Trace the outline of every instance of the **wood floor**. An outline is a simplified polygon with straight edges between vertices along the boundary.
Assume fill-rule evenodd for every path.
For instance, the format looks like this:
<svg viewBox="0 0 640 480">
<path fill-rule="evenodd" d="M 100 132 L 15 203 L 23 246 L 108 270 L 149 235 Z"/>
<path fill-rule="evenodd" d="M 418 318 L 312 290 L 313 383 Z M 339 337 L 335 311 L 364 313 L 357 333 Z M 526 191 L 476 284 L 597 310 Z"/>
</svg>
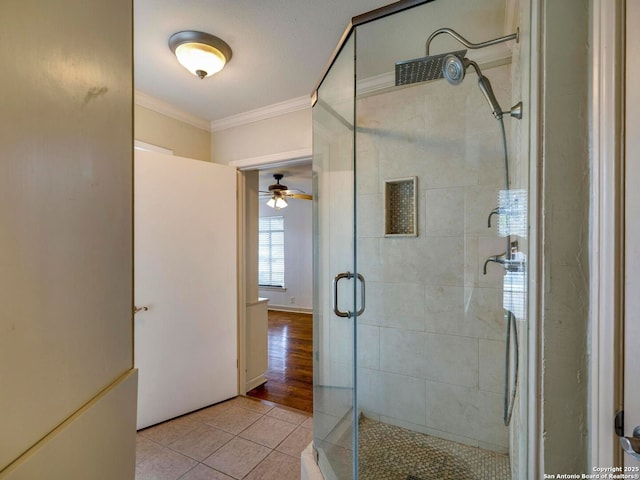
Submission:
<svg viewBox="0 0 640 480">
<path fill-rule="evenodd" d="M 265 375 L 268 381 L 264 384 L 246 393 L 247 395 L 312 413 L 313 409 L 313 375 L 312 352 L 312 315 L 290 312 L 268 311 L 268 369 Z"/>
</svg>

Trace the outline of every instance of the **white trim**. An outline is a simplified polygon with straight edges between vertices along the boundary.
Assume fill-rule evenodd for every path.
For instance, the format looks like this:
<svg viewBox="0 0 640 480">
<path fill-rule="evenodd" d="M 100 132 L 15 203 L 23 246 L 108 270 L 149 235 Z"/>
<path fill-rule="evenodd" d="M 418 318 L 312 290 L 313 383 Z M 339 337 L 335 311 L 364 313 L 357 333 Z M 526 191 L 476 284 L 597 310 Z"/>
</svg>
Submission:
<svg viewBox="0 0 640 480">
<path fill-rule="evenodd" d="M 243 395 L 250 391 L 251 390 L 267 382 L 267 377 L 263 374 L 261 374 L 248 381 L 245 387 L 245 392 Z"/>
<path fill-rule="evenodd" d="M 542 0 L 530 0 L 528 12 L 523 4 L 521 12 L 521 42 L 528 42 L 527 51 L 522 46 L 523 55 L 529 54 L 528 72 L 522 72 L 522 78 L 529 78 L 529 115 L 522 119 L 528 121 L 529 134 L 529 218 L 531 235 L 529 237 L 529 269 L 528 273 L 529 291 L 528 377 L 527 382 L 528 401 L 527 410 L 528 422 L 527 459 L 528 479 L 539 479 L 544 469 L 543 442 L 543 432 L 542 427 L 543 417 L 541 401 L 544 397 L 543 384 L 541 380 L 542 362 L 541 316 L 543 296 L 540 277 L 542 257 L 541 250 L 542 246 L 541 241 L 544 224 L 541 220 L 540 196 L 542 187 L 539 175 L 541 153 L 541 95 L 542 81 L 541 77 L 542 65 L 541 51 L 542 37 L 541 23 L 542 11 Z"/>
<path fill-rule="evenodd" d="M 356 95 L 359 96 L 377 92 L 388 88 L 395 87 L 395 71 L 391 71 L 385 73 L 369 77 L 358 81 L 356 88 Z"/>
<path fill-rule="evenodd" d="M 617 309 L 616 288 L 618 269 L 616 251 L 618 236 L 616 229 L 619 214 L 616 210 L 616 196 L 618 192 L 616 177 L 619 149 L 619 123 L 617 99 L 620 79 L 618 62 L 621 45 L 618 39 L 618 20 L 622 0 L 592 0 L 592 12 L 591 39 L 592 43 L 591 116 L 591 143 L 592 167 L 590 227 L 591 258 L 590 271 L 590 295 L 591 301 L 590 316 L 590 402 L 589 421 L 591 434 L 589 440 L 589 472 L 593 467 L 605 465 L 616 466 L 612 423 L 615 409 L 617 343 L 615 338 Z"/>
<path fill-rule="evenodd" d="M 215 132 L 247 124 L 285 114 L 297 111 L 311 108 L 311 100 L 310 96 L 307 95 L 295 98 L 242 113 L 230 116 L 219 120 L 215 120 L 211 122 L 209 128 L 211 132 Z"/>
<path fill-rule="evenodd" d="M 268 166 L 270 168 L 275 168 L 285 164 L 289 165 L 307 163 L 311 161 L 312 155 L 312 148 L 304 148 L 304 149 L 282 152 L 255 157 L 237 160 L 229 162 L 229 166 L 233 166 L 241 170 L 253 170 Z"/>
<path fill-rule="evenodd" d="M 268 305 L 268 310 L 285 312 L 289 312 L 305 314 L 313 314 L 313 308 L 295 307 L 283 305 Z"/>
<path fill-rule="evenodd" d="M 134 96 L 135 104 L 182 122 L 203 130 L 209 131 L 210 126 L 209 121 L 193 115 L 170 104 L 140 91 L 136 90 Z"/>
<path fill-rule="evenodd" d="M 283 286 L 260 285 L 259 285 L 258 288 L 259 290 L 268 291 L 286 292 L 287 288 Z"/>
<path fill-rule="evenodd" d="M 163 147 L 148 143 L 140 141 L 141 140 L 134 140 L 134 148 L 140 150 L 148 151 L 170 155 L 174 155 L 174 151 Z"/>
<path fill-rule="evenodd" d="M 238 284 L 237 288 L 238 294 L 237 298 L 238 306 L 238 356 L 237 360 L 238 370 L 238 391 L 239 395 L 245 395 L 247 391 L 247 343 L 246 339 L 247 323 L 247 278 L 246 261 L 247 243 L 245 222 L 246 204 L 245 202 L 247 193 L 246 178 L 244 174 L 237 172 L 237 250 L 238 254 L 237 259 L 237 272 Z"/>
</svg>

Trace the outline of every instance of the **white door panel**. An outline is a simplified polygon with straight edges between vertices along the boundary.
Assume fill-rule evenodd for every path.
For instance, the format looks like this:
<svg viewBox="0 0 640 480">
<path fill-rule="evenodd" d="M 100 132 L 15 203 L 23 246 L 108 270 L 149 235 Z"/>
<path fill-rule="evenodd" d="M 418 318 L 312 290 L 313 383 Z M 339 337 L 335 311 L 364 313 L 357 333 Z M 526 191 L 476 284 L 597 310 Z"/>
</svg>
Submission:
<svg viewBox="0 0 640 480">
<path fill-rule="evenodd" d="M 135 365 L 139 370 L 138 427 L 143 428 L 237 395 L 236 171 L 231 167 L 166 155 L 154 152 L 136 151 L 134 179 L 135 257 L 135 305 L 139 308 L 148 307 L 135 314 Z"/>
</svg>

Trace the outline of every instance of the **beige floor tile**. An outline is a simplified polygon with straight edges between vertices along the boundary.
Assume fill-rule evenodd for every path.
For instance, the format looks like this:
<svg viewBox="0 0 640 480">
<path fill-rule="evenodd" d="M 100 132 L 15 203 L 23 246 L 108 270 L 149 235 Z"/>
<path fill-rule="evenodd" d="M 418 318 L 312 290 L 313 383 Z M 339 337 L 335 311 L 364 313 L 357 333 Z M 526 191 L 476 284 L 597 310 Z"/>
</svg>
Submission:
<svg viewBox="0 0 640 480">
<path fill-rule="evenodd" d="M 300 459 L 296 458 L 274 451 L 264 460 L 247 476 L 245 480 L 299 480 L 300 476 Z"/>
<path fill-rule="evenodd" d="M 209 417 L 217 415 L 231 407 L 232 405 L 229 401 L 225 401 L 202 409 L 192 413 L 189 416 L 201 422 L 206 421 Z"/>
<path fill-rule="evenodd" d="M 313 417 L 309 417 L 303 422 L 301 426 L 304 428 L 311 429 L 313 429 Z"/>
<path fill-rule="evenodd" d="M 199 461 L 203 460 L 221 447 L 233 438 L 233 435 L 208 425 L 201 425 L 169 445 L 172 449 Z"/>
<path fill-rule="evenodd" d="M 239 396 L 229 401 L 230 404 L 251 410 L 260 413 L 264 414 L 268 412 L 274 408 L 273 406 L 269 405 L 263 403 L 259 400 L 247 397 Z"/>
<path fill-rule="evenodd" d="M 238 435 L 239 436 L 268 447 L 272 449 L 282 442 L 296 427 L 296 425 L 268 416 L 264 416 Z"/>
<path fill-rule="evenodd" d="M 312 431 L 306 428 L 300 426 L 289 435 L 276 449 L 278 451 L 294 457 L 299 457 L 304 449 L 309 445 L 313 438 Z"/>
<path fill-rule="evenodd" d="M 219 471 L 241 480 L 248 473 L 270 453 L 270 449 L 261 445 L 236 437 L 202 462 Z"/>
<path fill-rule="evenodd" d="M 268 415 L 284 421 L 298 425 L 301 424 L 307 420 L 308 416 L 303 414 L 284 409 L 283 408 L 275 407 L 266 414 Z"/>
<path fill-rule="evenodd" d="M 166 451 L 166 447 L 164 447 L 149 439 L 148 438 L 138 434 L 136 438 L 136 464 L 139 464 L 157 455 L 162 454 Z"/>
<path fill-rule="evenodd" d="M 157 454 L 136 466 L 136 480 L 176 480 L 195 466 L 198 463 L 192 459 L 167 449 L 161 454 Z"/>
<path fill-rule="evenodd" d="M 231 477 L 213 469 L 201 464 L 198 465 L 187 473 L 187 474 L 180 478 L 180 480 L 236 480 Z"/>
<path fill-rule="evenodd" d="M 180 438 L 196 428 L 199 424 L 196 418 L 195 418 L 190 415 L 186 415 L 145 429 L 138 433 L 158 443 L 166 446 Z"/>
<path fill-rule="evenodd" d="M 139 431 L 136 440 L 136 480 L 241 480 L 249 479 L 298 480 L 300 472 L 299 454 L 311 441 L 313 423 L 311 417 L 289 409 L 271 406 L 250 398 L 238 397 L 179 418 Z"/>
<path fill-rule="evenodd" d="M 205 423 L 216 428 L 218 428 L 232 434 L 236 435 L 248 427 L 263 416 L 259 413 L 247 410 L 247 409 L 234 406 L 231 406 L 223 411 L 213 412 L 205 421 Z"/>
</svg>

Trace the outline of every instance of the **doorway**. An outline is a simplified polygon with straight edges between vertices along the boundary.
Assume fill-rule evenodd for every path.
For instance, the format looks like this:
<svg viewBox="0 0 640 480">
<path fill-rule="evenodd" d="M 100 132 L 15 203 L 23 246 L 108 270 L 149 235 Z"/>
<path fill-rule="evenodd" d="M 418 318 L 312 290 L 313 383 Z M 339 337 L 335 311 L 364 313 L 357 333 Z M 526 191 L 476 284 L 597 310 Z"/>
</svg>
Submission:
<svg viewBox="0 0 640 480">
<path fill-rule="evenodd" d="M 245 259 L 244 300 L 248 309 L 254 309 L 254 302 L 265 302 L 269 305 L 264 320 L 256 319 L 254 314 L 247 313 L 244 323 L 246 343 L 243 358 L 249 368 L 245 368 L 246 382 L 241 381 L 241 393 L 311 413 L 313 406 L 312 339 L 312 201 L 304 196 L 285 197 L 287 205 L 281 208 L 270 207 L 267 203 L 271 198 L 269 186 L 281 184 L 291 193 L 312 195 L 311 166 L 310 159 L 249 168 L 241 173 L 241 182 L 244 186 L 244 229 Z M 258 384 L 255 380 L 255 321 L 266 323 L 260 330 L 265 332 L 259 340 L 265 344 L 263 375 Z"/>
</svg>

